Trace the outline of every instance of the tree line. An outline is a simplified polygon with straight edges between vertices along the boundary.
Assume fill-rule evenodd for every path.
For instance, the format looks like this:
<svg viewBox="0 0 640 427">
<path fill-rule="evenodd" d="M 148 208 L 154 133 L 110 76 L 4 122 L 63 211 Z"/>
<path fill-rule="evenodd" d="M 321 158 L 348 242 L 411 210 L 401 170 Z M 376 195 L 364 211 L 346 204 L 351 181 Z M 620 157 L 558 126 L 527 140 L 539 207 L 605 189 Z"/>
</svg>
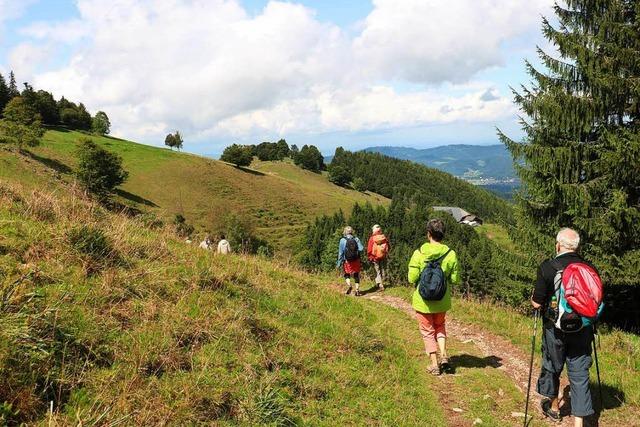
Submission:
<svg viewBox="0 0 640 427">
<path fill-rule="evenodd" d="M 315 172 L 319 172 L 326 169 L 324 162 L 324 158 L 316 146 L 312 145 L 305 145 L 300 149 L 294 144 L 290 146 L 283 138 L 276 142 L 263 142 L 259 144 L 245 145 L 233 144 L 225 148 L 219 160 L 234 164 L 238 167 L 249 166 L 255 157 L 262 161 L 281 161 L 287 158 L 291 158 L 296 165 L 304 169 Z"/>
<path fill-rule="evenodd" d="M 100 110 L 93 117 L 82 103 L 77 104 L 68 100 L 63 96 L 57 101 L 52 94 L 44 90 L 36 90 L 28 83 L 24 82 L 22 92 L 18 88 L 14 74 L 10 72 L 8 82 L 0 73 L 0 143 L 11 143 L 21 147 L 37 145 L 44 132 L 43 126 L 63 126 L 69 129 L 86 131 L 104 135 L 110 132 L 111 123 L 106 113 Z"/>
<path fill-rule="evenodd" d="M 513 223 L 513 209 L 510 204 L 493 194 L 444 172 L 409 161 L 392 158 L 378 153 L 364 152 L 351 152 L 338 147 L 328 168 L 330 180 L 338 185 L 350 184 L 359 191 L 371 191 L 391 199 L 397 192 L 420 191 L 428 206 L 446 205 L 460 207 L 477 215 L 486 220 L 507 224 Z"/>
<path fill-rule="evenodd" d="M 22 98 L 23 102 L 39 116 L 41 124 L 51 126 L 61 125 L 74 130 L 90 131 L 100 134 L 109 134 L 111 125 L 106 113 L 99 111 L 93 116 L 89 113 L 83 103 L 75 103 L 68 100 L 63 96 L 57 101 L 50 92 L 43 90 L 36 90 L 28 83 L 23 83 L 23 88 L 21 92 L 17 85 L 14 73 L 10 71 L 8 82 L 0 73 L 0 118 L 4 117 L 4 110 L 14 98 Z"/>
</svg>

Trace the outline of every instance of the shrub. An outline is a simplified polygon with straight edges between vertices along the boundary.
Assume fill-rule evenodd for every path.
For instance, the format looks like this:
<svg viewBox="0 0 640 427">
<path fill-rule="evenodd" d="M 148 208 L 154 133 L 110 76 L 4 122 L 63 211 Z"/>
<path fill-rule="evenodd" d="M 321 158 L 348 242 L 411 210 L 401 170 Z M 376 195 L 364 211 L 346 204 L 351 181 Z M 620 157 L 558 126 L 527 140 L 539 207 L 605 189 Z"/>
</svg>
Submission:
<svg viewBox="0 0 640 427">
<path fill-rule="evenodd" d="M 220 159 L 221 160 L 233 164 L 237 167 L 245 166 L 249 166 L 253 159 L 253 155 L 251 147 L 235 144 L 226 147 Z"/>
<path fill-rule="evenodd" d="M 348 169 L 341 165 L 335 165 L 331 164 L 328 169 L 329 175 L 329 181 L 339 186 L 345 186 L 350 182 L 352 178 L 350 173 Z"/>
<path fill-rule="evenodd" d="M 128 173 L 122 166 L 122 158 L 114 153 L 111 153 L 94 143 L 91 139 L 84 138 L 79 141 L 78 155 L 79 159 L 78 169 L 76 175 L 87 191 L 95 195 L 101 200 L 105 200 L 115 188 L 125 182 L 128 177 Z"/>
<path fill-rule="evenodd" d="M 359 177 L 358 177 L 354 179 L 353 184 L 352 184 L 354 189 L 358 191 L 363 192 L 367 190 L 366 185 L 366 183 L 363 178 Z"/>
</svg>

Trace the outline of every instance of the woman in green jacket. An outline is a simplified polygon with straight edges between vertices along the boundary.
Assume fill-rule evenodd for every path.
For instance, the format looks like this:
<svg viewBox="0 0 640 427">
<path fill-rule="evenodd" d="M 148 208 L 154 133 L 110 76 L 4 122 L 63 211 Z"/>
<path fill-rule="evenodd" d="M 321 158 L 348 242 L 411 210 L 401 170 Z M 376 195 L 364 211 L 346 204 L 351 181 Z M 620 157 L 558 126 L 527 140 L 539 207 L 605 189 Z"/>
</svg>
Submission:
<svg viewBox="0 0 640 427">
<path fill-rule="evenodd" d="M 431 219 L 427 225 L 427 235 L 428 241 L 415 251 L 409 263 L 408 276 L 409 282 L 414 285 L 418 283 L 420 276 L 428 261 L 432 261 L 444 256 L 440 265 L 445 275 L 446 293 L 440 301 L 424 301 L 416 288 L 413 294 L 412 305 L 416 312 L 419 329 L 424 341 L 426 353 L 430 356 L 431 365 L 428 372 L 437 375 L 450 369 L 446 348 L 446 337 L 445 320 L 446 312 L 451 309 L 451 286 L 460 283 L 460 273 L 456 253 L 441 242 L 444 237 L 445 231 L 444 223 L 439 219 Z M 440 353 L 440 364 L 438 364 L 437 351 L 439 347 Z"/>
</svg>

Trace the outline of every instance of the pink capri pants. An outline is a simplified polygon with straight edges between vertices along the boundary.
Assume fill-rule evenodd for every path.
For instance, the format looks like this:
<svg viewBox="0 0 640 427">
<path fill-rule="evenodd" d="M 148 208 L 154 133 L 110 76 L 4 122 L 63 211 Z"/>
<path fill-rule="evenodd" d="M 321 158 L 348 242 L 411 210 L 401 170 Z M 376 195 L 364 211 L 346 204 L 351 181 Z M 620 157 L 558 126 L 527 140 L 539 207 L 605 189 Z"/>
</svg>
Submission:
<svg viewBox="0 0 640 427">
<path fill-rule="evenodd" d="M 446 312 L 429 314 L 416 312 L 416 317 L 418 321 L 419 330 L 422 336 L 427 354 L 434 353 L 437 351 L 437 338 L 446 337 L 445 320 Z"/>
</svg>

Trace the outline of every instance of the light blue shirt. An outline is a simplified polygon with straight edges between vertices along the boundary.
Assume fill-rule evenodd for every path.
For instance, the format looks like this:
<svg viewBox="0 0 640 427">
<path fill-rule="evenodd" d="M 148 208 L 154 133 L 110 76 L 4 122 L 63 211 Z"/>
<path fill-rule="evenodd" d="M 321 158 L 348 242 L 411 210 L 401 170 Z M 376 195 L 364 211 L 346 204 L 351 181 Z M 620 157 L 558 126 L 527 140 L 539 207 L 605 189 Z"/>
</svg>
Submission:
<svg viewBox="0 0 640 427">
<path fill-rule="evenodd" d="M 345 253 L 347 238 L 354 238 L 357 243 L 359 252 L 361 252 L 365 249 L 359 238 L 352 235 L 348 235 L 340 239 L 339 246 L 339 250 L 337 263 L 337 267 L 340 267 L 345 261 Z"/>
</svg>

